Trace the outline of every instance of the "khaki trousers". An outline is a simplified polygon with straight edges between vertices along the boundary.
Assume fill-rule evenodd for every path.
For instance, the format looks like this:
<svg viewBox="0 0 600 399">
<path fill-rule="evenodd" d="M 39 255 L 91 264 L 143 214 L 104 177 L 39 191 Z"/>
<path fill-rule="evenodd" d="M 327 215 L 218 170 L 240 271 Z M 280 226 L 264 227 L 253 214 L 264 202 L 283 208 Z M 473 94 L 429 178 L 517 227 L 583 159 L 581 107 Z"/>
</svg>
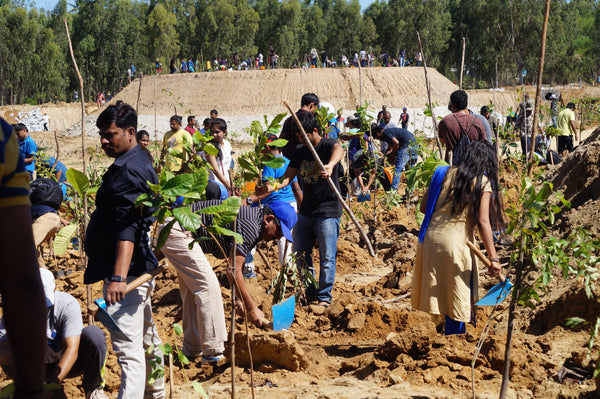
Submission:
<svg viewBox="0 0 600 399">
<path fill-rule="evenodd" d="M 51 240 L 54 236 L 60 227 L 60 218 L 58 214 L 53 212 L 49 212 L 39 217 L 33 222 L 32 226 L 34 239 L 39 266 L 45 268 L 45 264 L 43 257 L 42 244 Z"/>
</svg>

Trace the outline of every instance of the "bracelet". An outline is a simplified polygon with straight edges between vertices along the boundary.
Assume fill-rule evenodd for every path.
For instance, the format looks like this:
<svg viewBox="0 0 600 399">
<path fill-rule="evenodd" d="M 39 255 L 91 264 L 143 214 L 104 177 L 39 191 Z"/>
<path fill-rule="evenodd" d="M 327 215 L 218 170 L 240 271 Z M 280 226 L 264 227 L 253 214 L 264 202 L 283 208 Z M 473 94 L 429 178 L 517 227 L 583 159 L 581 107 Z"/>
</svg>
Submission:
<svg viewBox="0 0 600 399">
<path fill-rule="evenodd" d="M 490 262 L 499 262 L 499 259 L 497 258 L 488 258 Z"/>
<path fill-rule="evenodd" d="M 274 190 L 275 191 L 277 191 L 278 187 L 278 182 L 276 182 L 273 184 Z"/>
</svg>

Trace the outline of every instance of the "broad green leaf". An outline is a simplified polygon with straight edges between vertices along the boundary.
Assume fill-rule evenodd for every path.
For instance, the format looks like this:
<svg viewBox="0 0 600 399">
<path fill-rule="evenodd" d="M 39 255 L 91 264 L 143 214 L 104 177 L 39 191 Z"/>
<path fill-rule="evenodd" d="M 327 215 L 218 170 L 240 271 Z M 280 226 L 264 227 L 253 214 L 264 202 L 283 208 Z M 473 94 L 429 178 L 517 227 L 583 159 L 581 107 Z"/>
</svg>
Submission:
<svg viewBox="0 0 600 399">
<path fill-rule="evenodd" d="M 189 231 L 194 232 L 202 225 L 202 221 L 201 216 L 192 212 L 191 208 L 187 207 L 180 207 L 173 210 L 173 214 L 175 218 L 180 224 L 183 228 Z"/>
<path fill-rule="evenodd" d="M 179 361 L 184 365 L 188 365 L 190 362 L 188 358 L 187 358 L 182 351 L 178 351 L 177 354 Z"/>
<path fill-rule="evenodd" d="M 215 156 L 219 153 L 219 150 L 211 143 L 206 143 L 203 150 L 207 154 Z"/>
<path fill-rule="evenodd" d="M 159 250 L 164 245 L 170 234 L 171 230 L 173 226 L 176 221 L 175 218 L 168 223 L 164 226 L 159 235 L 157 242 L 156 250 Z"/>
<path fill-rule="evenodd" d="M 62 255 L 66 250 L 69 244 L 71 239 L 77 230 L 77 223 L 72 223 L 64 227 L 59 230 L 54 239 L 53 246 L 54 253 L 57 255 Z"/>
<path fill-rule="evenodd" d="M 174 331 L 176 335 L 180 337 L 183 336 L 183 331 L 182 327 L 178 323 L 174 323 L 173 326 Z"/>
<path fill-rule="evenodd" d="M 253 120 L 251 123 L 250 129 L 250 133 L 256 137 L 258 137 L 261 135 L 262 135 L 264 129 L 263 128 L 262 124 L 257 120 Z"/>
<path fill-rule="evenodd" d="M 287 113 L 281 113 L 277 115 L 276 115 L 269 125 L 268 124 L 268 129 L 273 129 L 271 128 L 279 129 L 281 125 L 280 124 L 283 119 L 287 116 Z"/>
<path fill-rule="evenodd" d="M 240 244 L 243 243 L 243 239 L 241 235 L 237 233 L 223 227 L 215 225 L 211 225 L 213 226 L 207 226 L 206 229 L 207 231 L 217 235 L 231 236 L 235 239 L 236 243 Z"/>
<path fill-rule="evenodd" d="M 275 169 L 281 168 L 285 164 L 285 160 L 281 157 L 274 157 L 273 159 L 267 160 L 264 162 L 264 166 L 267 166 L 272 168 Z"/>
<path fill-rule="evenodd" d="M 205 192 L 208 181 L 209 174 L 207 168 L 202 168 L 193 174 L 193 183 L 192 187 L 190 191 L 198 194 L 202 194 Z"/>
<path fill-rule="evenodd" d="M 66 173 L 67 180 L 79 195 L 82 196 L 88 192 L 89 186 L 89 180 L 87 176 L 82 172 L 73 168 L 69 168 Z"/>
<path fill-rule="evenodd" d="M 267 144 L 273 147 L 284 147 L 288 142 L 288 140 L 284 139 L 278 139 L 274 141 Z"/>
</svg>

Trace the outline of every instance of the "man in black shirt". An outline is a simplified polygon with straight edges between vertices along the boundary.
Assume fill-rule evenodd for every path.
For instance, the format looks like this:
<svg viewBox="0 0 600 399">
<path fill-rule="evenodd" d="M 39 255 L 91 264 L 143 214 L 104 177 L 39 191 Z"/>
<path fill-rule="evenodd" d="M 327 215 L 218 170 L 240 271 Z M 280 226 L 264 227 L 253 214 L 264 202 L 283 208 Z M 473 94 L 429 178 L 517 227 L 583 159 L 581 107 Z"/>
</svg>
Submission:
<svg viewBox="0 0 600 399">
<path fill-rule="evenodd" d="M 401 175 L 407 163 L 413 164 L 416 163 L 418 153 L 417 153 L 415 137 L 412 133 L 405 129 L 394 127 L 388 128 L 384 128 L 379 125 L 372 124 L 372 131 L 374 138 L 378 139 L 387 143 L 387 151 L 384 155 L 388 156 L 391 163 L 395 159 L 395 169 L 394 176 L 391 187 L 391 191 L 397 191 L 400 181 Z"/>
<path fill-rule="evenodd" d="M 282 183 L 273 185 L 269 183 L 258 191 L 272 192 L 289 184 L 297 174 L 303 183 L 303 199 L 299 209 L 298 221 L 293 231 L 294 241 L 293 248 L 298 257 L 298 267 L 307 268 L 314 274 L 311 254 L 317 238 L 319 243 L 320 261 L 319 288 L 315 290 L 311 285 L 307 289 L 307 296 L 311 299 L 316 299 L 321 306 L 328 306 L 332 299 L 331 292 L 335 281 L 336 265 L 337 242 L 339 235 L 339 224 L 342 213 L 342 208 L 335 194 L 328 185 L 327 178 L 331 177 L 339 192 L 340 161 L 344 152 L 340 144 L 334 139 L 321 138 L 320 128 L 312 112 L 299 115 L 299 119 L 311 143 L 316 150 L 325 167 L 324 171 L 320 170 L 319 166 L 307 146 L 301 133 L 296 126 L 296 135 L 302 145 L 292 155 Z"/>
<path fill-rule="evenodd" d="M 281 152 L 285 158 L 291 159 L 292 155 L 300 144 L 299 138 L 296 135 L 296 125 L 293 117 L 289 116 L 284 122 L 279 138 L 288 140 L 288 142 L 285 146 L 281 148 Z M 301 108 L 295 113 L 298 117 L 303 114 L 309 113 L 314 114 L 319 107 L 319 99 L 317 95 L 313 93 L 305 93 L 301 99 Z M 292 189 L 298 205 L 301 204 L 303 197 L 303 193 L 298 182 L 292 182 Z"/>
<path fill-rule="evenodd" d="M 151 385 L 147 383 L 146 366 L 148 361 L 143 350 L 154 344 L 154 356 L 163 357 L 158 347 L 161 343 L 152 318 L 151 295 L 154 285 L 153 279 L 125 295 L 126 284 L 146 272 L 156 267 L 158 263 L 149 246 L 148 237 L 149 227 L 153 221 L 153 210 L 146 207 L 138 209 L 134 204 L 139 195 L 151 192 L 147 182 L 157 184 L 158 180 L 149 159 L 136 142 L 137 112 L 129 105 L 119 101 L 103 111 L 97 119 L 102 148 L 108 156 L 116 159 L 103 176 L 96 200 L 96 209 L 91 217 L 86 234 L 85 249 L 90 260 L 83 279 L 87 285 L 104 279 L 104 296 L 108 305 L 107 310 L 131 341 L 122 340 L 111 334 L 111 340 L 121 368 L 121 383 L 118 398 L 143 397 L 164 398 L 164 378 L 159 378 Z"/>
</svg>

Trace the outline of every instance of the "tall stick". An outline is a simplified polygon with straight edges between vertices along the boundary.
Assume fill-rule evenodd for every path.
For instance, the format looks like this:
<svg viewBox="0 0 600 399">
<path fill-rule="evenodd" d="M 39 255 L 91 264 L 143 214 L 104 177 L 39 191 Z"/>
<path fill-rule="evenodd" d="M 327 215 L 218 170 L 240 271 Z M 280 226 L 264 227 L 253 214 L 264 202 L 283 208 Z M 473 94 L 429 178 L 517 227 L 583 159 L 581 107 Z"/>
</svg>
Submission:
<svg viewBox="0 0 600 399">
<path fill-rule="evenodd" d="M 233 245 L 232 268 L 232 272 L 233 278 L 231 300 L 232 298 L 231 323 L 230 344 L 231 356 L 231 398 L 235 399 L 236 392 L 235 375 L 235 324 L 236 310 L 235 306 L 236 298 L 236 291 L 237 285 L 236 280 L 236 260 L 237 256 L 235 239 Z M 233 222 L 233 231 L 237 231 L 237 217 Z M 244 303 L 244 310 L 246 311 L 247 308 Z M 246 317 L 246 314 L 243 316 Z"/>
<path fill-rule="evenodd" d="M 361 72 L 362 68 L 361 65 L 361 61 L 360 59 L 358 64 L 359 74 L 359 105 L 362 106 L 362 85 Z"/>
<path fill-rule="evenodd" d="M 510 377 L 510 358 L 514 326 L 515 310 L 520 293 L 523 273 L 524 257 L 524 249 L 525 243 L 524 236 L 522 233 L 519 244 L 519 264 L 516 268 L 515 282 L 509 310 L 507 338 L 505 349 L 504 370 L 499 399 L 505 398 L 508 388 Z M 531 137 L 531 146 L 535 147 L 535 138 L 537 130 L 538 118 L 538 110 L 542 82 L 547 30 L 550 8 L 550 0 L 546 0 L 544 20 L 542 33 L 537 86 L 534 110 L 534 116 Z M 527 174 L 531 174 L 533 163 L 533 148 L 530 150 Z M 527 104 L 525 104 L 524 116 L 526 117 Z"/>
<path fill-rule="evenodd" d="M 154 136 L 154 141 L 156 142 L 158 141 L 157 136 L 158 132 L 157 131 L 157 114 L 156 87 L 156 78 L 153 79 L 154 83 L 154 108 L 154 131 L 155 129 Z"/>
<path fill-rule="evenodd" d="M 443 159 L 443 155 L 440 141 L 439 140 L 437 129 L 437 123 L 434 115 L 432 103 L 431 98 L 431 91 L 428 79 L 426 59 L 423 49 L 421 41 L 419 32 L 416 30 L 417 37 L 422 58 L 423 62 L 423 66 L 425 78 L 426 87 L 427 91 L 429 108 L 431 112 L 432 122 L 433 120 L 433 127 L 434 137 L 439 151 L 440 159 Z"/>
<path fill-rule="evenodd" d="M 460 72 L 459 85 L 459 89 L 462 90 L 463 75 L 464 69 L 464 64 L 465 54 L 466 44 L 465 37 L 463 37 L 462 40 L 462 50 L 461 65 Z"/>
<path fill-rule="evenodd" d="M 139 85 L 137 98 L 136 105 L 136 112 L 139 116 L 139 106 L 141 94 L 142 84 L 143 77 L 143 73 L 140 72 L 140 81 Z"/>
<path fill-rule="evenodd" d="M 528 158 L 528 168 L 527 172 L 530 176 L 533 164 L 533 155 L 535 147 L 535 141 L 538 123 L 538 113 L 543 75 L 543 71 L 545 55 L 546 39 L 550 8 L 550 0 L 546 0 L 544 20 L 541 41 L 541 45 L 539 61 L 538 77 L 536 91 L 534 110 L 533 127 L 532 125 L 530 152 Z M 526 116 L 526 110 L 527 106 L 525 103 L 525 118 Z"/>
<path fill-rule="evenodd" d="M 376 255 L 374 250 L 366 234 L 349 207 L 343 199 L 340 193 L 330 177 L 327 180 L 330 187 L 335 194 L 338 200 L 353 222 L 357 227 L 361 236 L 365 242 L 371 256 L 375 257 Z M 313 155 L 321 171 L 326 170 L 316 151 L 312 144 L 309 140 L 303 127 L 295 113 L 285 100 L 284 104 L 288 109 L 303 136 L 307 146 Z"/>
<path fill-rule="evenodd" d="M 70 36 L 68 24 L 66 18 L 63 18 L 69 47 L 70 55 L 79 80 L 79 84 L 81 96 L 81 132 L 82 148 L 83 168 L 83 172 L 88 178 L 87 165 L 87 161 L 85 143 L 85 103 L 83 80 L 81 75 L 73 52 L 72 43 Z M 88 219 L 88 210 L 87 195 L 83 195 L 83 226 L 84 234 L 87 229 Z M 86 288 L 87 294 L 87 304 L 89 308 L 92 303 L 92 296 L 91 285 L 88 284 Z M 88 324 L 93 326 L 93 317 L 88 311 Z M 82 260 L 85 266 L 87 259 L 84 252 L 82 252 Z M 83 239 L 80 242 L 80 247 L 83 248 Z"/>
</svg>

